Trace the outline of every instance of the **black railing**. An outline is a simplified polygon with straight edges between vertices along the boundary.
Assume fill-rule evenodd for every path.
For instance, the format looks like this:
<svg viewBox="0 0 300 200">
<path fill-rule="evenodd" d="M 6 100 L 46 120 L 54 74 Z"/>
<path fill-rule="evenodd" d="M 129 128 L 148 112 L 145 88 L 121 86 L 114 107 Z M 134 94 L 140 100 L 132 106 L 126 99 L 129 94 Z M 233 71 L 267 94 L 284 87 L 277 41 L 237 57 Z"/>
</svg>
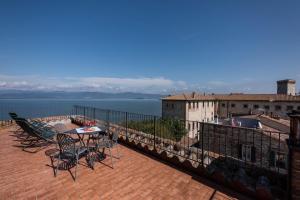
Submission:
<svg viewBox="0 0 300 200">
<path fill-rule="evenodd" d="M 226 171 L 228 177 L 232 178 L 236 175 L 234 173 L 240 169 L 244 170 L 246 175 L 251 178 L 263 176 L 267 176 L 271 184 L 281 189 L 286 190 L 286 180 L 288 165 L 288 148 L 286 141 L 288 134 L 276 131 L 235 127 L 195 121 L 190 121 L 170 119 L 165 119 L 158 116 L 147 115 L 80 106 L 74 106 L 73 113 L 75 118 L 85 121 L 91 120 L 97 122 L 98 125 L 107 126 L 111 128 L 120 128 L 122 136 L 128 140 L 132 140 L 138 143 L 145 144 L 150 148 L 154 148 L 158 151 L 164 151 L 203 166 L 209 173 L 214 173 L 220 171 Z"/>
</svg>

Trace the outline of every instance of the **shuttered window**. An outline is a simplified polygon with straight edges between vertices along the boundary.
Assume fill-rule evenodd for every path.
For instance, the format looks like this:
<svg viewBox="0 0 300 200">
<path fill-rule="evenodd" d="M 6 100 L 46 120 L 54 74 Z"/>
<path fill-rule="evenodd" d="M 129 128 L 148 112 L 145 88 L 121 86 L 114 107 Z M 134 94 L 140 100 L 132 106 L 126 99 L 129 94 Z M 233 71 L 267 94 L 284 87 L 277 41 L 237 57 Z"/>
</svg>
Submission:
<svg viewBox="0 0 300 200">
<path fill-rule="evenodd" d="M 255 147 L 250 145 L 240 144 L 239 147 L 239 159 L 242 159 L 243 161 L 250 162 L 256 162 L 256 149 Z"/>
</svg>

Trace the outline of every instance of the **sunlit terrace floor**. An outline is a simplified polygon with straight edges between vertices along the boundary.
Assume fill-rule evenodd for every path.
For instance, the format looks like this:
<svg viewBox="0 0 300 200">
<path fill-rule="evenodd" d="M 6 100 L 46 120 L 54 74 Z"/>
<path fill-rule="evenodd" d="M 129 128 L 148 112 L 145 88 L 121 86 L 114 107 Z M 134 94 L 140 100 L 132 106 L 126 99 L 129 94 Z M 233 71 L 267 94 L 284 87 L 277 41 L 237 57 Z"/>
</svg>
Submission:
<svg viewBox="0 0 300 200">
<path fill-rule="evenodd" d="M 235 198 L 242 199 L 246 198 L 223 187 L 217 185 L 203 178 L 188 174 L 152 158 L 135 151 L 124 146 L 121 146 L 122 156 L 120 160 L 115 160 L 115 165 L 114 169 L 109 167 L 110 163 L 108 158 L 101 163 L 96 163 L 94 171 L 86 166 L 85 160 L 82 159 L 77 171 L 77 179 L 75 183 L 68 171 L 60 171 L 57 177 L 53 177 L 53 171 L 50 166 L 50 161 L 49 157 L 45 156 L 45 149 L 35 153 L 24 152 L 21 148 L 16 146 L 20 144 L 13 135 L 14 126 L 0 130 L 0 199 L 231 199 Z"/>
</svg>

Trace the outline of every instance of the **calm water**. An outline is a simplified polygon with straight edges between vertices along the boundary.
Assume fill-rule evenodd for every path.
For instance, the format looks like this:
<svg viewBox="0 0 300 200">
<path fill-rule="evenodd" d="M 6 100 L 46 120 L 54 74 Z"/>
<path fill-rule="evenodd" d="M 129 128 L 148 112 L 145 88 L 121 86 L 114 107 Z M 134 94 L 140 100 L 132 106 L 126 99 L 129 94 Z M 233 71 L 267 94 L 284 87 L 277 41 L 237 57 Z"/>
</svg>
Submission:
<svg viewBox="0 0 300 200">
<path fill-rule="evenodd" d="M 73 105 L 79 105 L 95 107 L 105 109 L 109 109 L 121 111 L 131 112 L 145 114 L 156 115 L 161 116 L 161 100 L 157 99 L 110 99 L 88 100 L 80 100 L 42 99 L 0 99 L 0 120 L 9 119 L 8 112 L 15 112 L 21 116 L 26 118 L 58 115 L 71 114 L 72 109 Z"/>
</svg>

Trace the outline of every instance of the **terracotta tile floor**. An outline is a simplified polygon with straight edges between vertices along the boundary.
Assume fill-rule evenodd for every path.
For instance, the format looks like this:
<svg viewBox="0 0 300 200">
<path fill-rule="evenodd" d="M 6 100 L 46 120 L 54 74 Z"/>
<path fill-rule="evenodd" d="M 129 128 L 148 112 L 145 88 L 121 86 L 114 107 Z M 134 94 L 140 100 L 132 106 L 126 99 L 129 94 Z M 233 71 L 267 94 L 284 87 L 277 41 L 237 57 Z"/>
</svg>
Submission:
<svg viewBox="0 0 300 200">
<path fill-rule="evenodd" d="M 232 191 L 217 185 L 200 177 L 194 177 L 154 159 L 121 145 L 122 156 L 120 160 L 115 160 L 115 165 L 114 169 L 109 167 L 109 159 L 104 160 L 103 163 L 96 163 L 94 171 L 84 165 L 86 160 L 82 159 L 77 172 L 77 179 L 75 183 L 68 171 L 60 171 L 56 179 L 53 175 L 53 171 L 50 166 L 50 159 L 45 154 L 45 149 L 35 153 L 30 153 L 22 151 L 19 147 L 13 146 L 20 144 L 13 135 L 14 126 L 9 128 L 0 130 L 0 199 L 104 199 L 206 199 L 231 199 L 235 198 L 244 199 L 246 198 Z"/>
</svg>

